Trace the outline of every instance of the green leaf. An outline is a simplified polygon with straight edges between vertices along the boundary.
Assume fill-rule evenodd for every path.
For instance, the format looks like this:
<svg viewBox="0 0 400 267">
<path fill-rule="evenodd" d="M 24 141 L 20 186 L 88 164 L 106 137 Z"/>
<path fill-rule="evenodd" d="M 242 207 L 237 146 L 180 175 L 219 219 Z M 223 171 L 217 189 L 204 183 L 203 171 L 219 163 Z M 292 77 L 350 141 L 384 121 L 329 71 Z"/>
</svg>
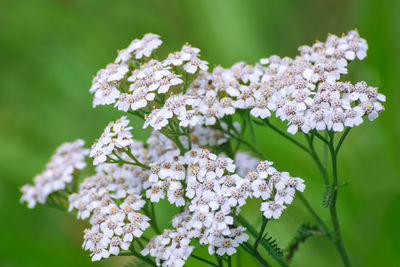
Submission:
<svg viewBox="0 0 400 267">
<path fill-rule="evenodd" d="M 281 262 L 283 259 L 283 251 L 277 244 L 275 239 L 272 239 L 272 237 L 266 238 L 266 236 L 263 236 L 265 237 L 261 240 L 261 244 L 265 249 L 269 255 L 273 257 L 276 261 Z"/>
<path fill-rule="evenodd" d="M 300 243 L 304 243 L 309 237 L 317 235 L 323 235 L 323 233 L 317 225 L 309 223 L 303 223 L 299 228 L 296 235 L 290 243 L 286 249 L 287 253 L 286 258 L 289 262 L 293 257 L 295 252 L 298 250 Z"/>
</svg>

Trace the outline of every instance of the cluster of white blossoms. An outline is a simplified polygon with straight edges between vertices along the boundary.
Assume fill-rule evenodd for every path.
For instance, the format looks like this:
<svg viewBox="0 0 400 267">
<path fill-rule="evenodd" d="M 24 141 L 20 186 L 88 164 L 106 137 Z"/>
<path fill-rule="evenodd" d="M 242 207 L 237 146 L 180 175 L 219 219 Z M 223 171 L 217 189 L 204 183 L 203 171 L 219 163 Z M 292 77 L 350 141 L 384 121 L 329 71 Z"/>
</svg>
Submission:
<svg viewBox="0 0 400 267">
<path fill-rule="evenodd" d="M 105 162 L 112 154 L 117 149 L 123 149 L 130 146 L 133 142 L 132 135 L 130 131 L 133 127 L 127 127 L 130 121 L 126 119 L 126 115 L 114 122 L 110 122 L 105 129 L 103 133 L 97 141 L 93 145 L 90 152 L 90 157 L 94 157 L 94 165 Z"/>
<path fill-rule="evenodd" d="M 347 82 L 338 82 L 342 74 L 347 74 L 348 61 L 365 58 L 368 46 L 365 40 L 359 37 L 357 31 L 351 31 L 341 37 L 330 34 L 325 42 L 318 42 L 311 46 L 303 46 L 299 48 L 300 54 L 294 58 L 273 56 L 261 59 L 255 66 L 240 62 L 229 68 L 216 67 L 209 73 L 207 63 L 198 58 L 200 50 L 185 44 L 180 51 L 172 53 L 163 62 L 152 59 L 140 65 L 130 64 L 128 68 L 127 61 L 111 64 L 95 77 L 91 91 L 95 93 L 94 104 L 108 104 L 116 102 L 115 106 L 122 111 L 142 109 L 147 115 L 144 127 L 151 126 L 158 131 L 167 126 L 169 120 L 175 117 L 182 127 L 201 125 L 214 125 L 225 116 L 234 114 L 238 110 L 247 108 L 252 116 L 263 119 L 270 117 L 273 113 L 283 121 L 288 121 L 288 133 L 295 134 L 299 129 L 307 134 L 311 130 L 332 130 L 340 133 L 345 127 L 352 127 L 361 124 L 365 116 L 373 121 L 384 108 L 381 103 L 386 98 L 373 87 L 369 87 L 363 81 L 353 85 Z M 195 74 L 190 84 L 174 72 Z M 118 89 L 112 84 L 116 81 L 120 81 L 130 70 L 131 74 Z M 95 88 L 107 87 L 106 92 Z M 109 77 L 100 79 L 98 75 Z M 147 103 L 151 101 L 151 109 Z M 158 40 L 156 35 L 150 35 Z M 105 79 L 110 82 L 101 82 Z"/>
<path fill-rule="evenodd" d="M 290 177 L 288 173 L 276 171 L 272 166 L 272 162 L 264 161 L 258 162 L 254 169 L 243 178 L 235 173 L 236 166 L 232 160 L 222 155 L 218 156 L 204 149 L 197 148 L 187 152 L 181 157 L 178 150 L 170 150 L 170 159 L 158 164 L 152 164 L 149 182 L 153 183 L 146 193 L 146 197 L 152 202 L 157 202 L 161 199 L 167 198 L 171 204 L 185 207 L 185 211 L 174 218 L 173 224 L 179 234 L 186 238 L 199 238 L 201 245 L 208 245 L 209 253 L 226 254 L 231 255 L 236 252 L 236 248 L 243 242 L 247 241 L 248 237 L 244 232 L 245 228 L 235 225 L 234 216 L 240 212 L 240 208 L 245 204 L 248 198 L 262 198 L 261 210 L 266 218 L 279 218 L 285 206 L 293 201 L 295 190 L 303 191 L 305 187 L 302 179 Z M 151 255 L 155 255 L 161 260 L 166 260 L 165 250 L 159 248 L 166 245 L 152 242 L 147 248 Z M 183 252 L 181 259 L 187 258 Z M 159 250 L 165 252 L 158 255 Z M 181 251 L 187 251 L 188 247 Z"/>
<path fill-rule="evenodd" d="M 82 182 L 78 193 L 74 193 L 69 196 L 69 211 L 76 210 L 78 219 L 88 220 L 92 228 L 85 230 L 83 248 L 92 252 L 92 260 L 94 261 L 109 257 L 111 255 L 118 255 L 121 250 L 128 250 L 133 239 L 141 237 L 143 233 L 149 226 L 149 221 L 151 219 L 139 212 L 145 206 L 146 201 L 142 199 L 142 190 L 150 185 L 148 181 L 149 174 L 147 170 L 137 166 L 129 164 L 132 160 L 127 154 L 116 152 L 118 158 L 125 161 L 127 163 L 122 165 L 114 163 L 100 163 L 96 168 L 96 174 L 87 178 Z M 147 150 L 141 142 L 133 141 L 129 148 L 131 155 L 137 159 L 146 162 L 146 152 Z"/>
<path fill-rule="evenodd" d="M 145 256 L 149 254 L 157 259 L 155 264 L 165 266 L 183 266 L 188 257 L 190 256 L 194 248 L 194 247 L 189 245 L 190 239 L 184 235 L 174 230 L 165 229 L 162 235 L 158 235 L 153 237 L 149 242 L 146 247 L 141 253 Z"/>
<path fill-rule="evenodd" d="M 341 74 L 347 74 L 347 63 L 357 58 L 361 60 L 366 56 L 367 44 L 354 30 L 341 37 L 329 35 L 326 41 L 299 48 L 300 54 L 294 58 L 271 56 L 254 65 L 238 62 L 228 69 L 218 66 L 209 71 L 207 62 L 200 59 L 199 49 L 186 44 L 179 51 L 171 53 L 163 60 L 156 59 L 152 52 L 162 44 L 157 34 L 147 34 L 141 39 L 136 39 L 126 48 L 120 51 L 115 61 L 99 71 L 94 78 L 90 91 L 94 96 L 92 105 L 112 105 L 119 110 L 140 117 L 143 121 L 143 128 L 152 127 L 152 133 L 145 143 L 134 140 L 129 120 L 124 116 L 114 122 L 110 122 L 89 150 L 84 148 L 81 140 L 61 146 L 52 158 L 45 171 L 36 177 L 33 185 L 24 185 L 21 201 L 27 201 L 29 207 L 34 207 L 36 202 L 45 203 L 49 194 L 56 191 L 69 194 L 69 211 L 76 211 L 77 218 L 88 221 L 90 227 L 84 231 L 83 249 L 90 251 L 94 261 L 128 250 L 135 254 L 141 242 L 150 240 L 141 253 L 156 258 L 156 265 L 182 267 L 194 249 L 190 242 L 196 238 L 202 246 L 208 246 L 208 253 L 222 256 L 234 254 L 239 246 L 248 245 L 249 236 L 245 233 L 246 228 L 234 221 L 249 198 L 261 199 L 260 211 L 266 219 L 278 219 L 287 206 L 293 202 L 296 191 L 305 191 L 303 179 L 276 170 L 270 161 L 260 160 L 245 152 L 238 151 L 240 145 L 245 144 L 261 155 L 245 138 L 244 132 L 254 121 L 264 120 L 273 115 L 288 123 L 288 132 L 294 134 L 299 130 L 306 133 L 312 130 L 328 130 L 339 132 L 362 123 L 365 117 L 373 121 L 384 108 L 381 103 L 386 99 L 377 89 L 362 82 L 354 84 L 340 81 Z M 181 210 L 172 219 L 173 229 L 158 231 L 154 218 L 153 205 L 161 200 L 168 202 Z M 78 193 L 64 190 L 77 171 L 84 167 L 87 154 L 92 158 L 95 171 L 81 182 Z M 151 226 L 158 235 L 147 239 L 145 231 Z"/>
<path fill-rule="evenodd" d="M 34 178 L 34 185 L 27 184 L 23 186 L 21 190 L 23 194 L 21 198 L 21 202 L 27 202 L 29 208 L 35 207 L 37 202 L 42 204 L 46 203 L 48 196 L 54 192 L 65 189 L 67 184 L 71 183 L 78 171 L 83 169 L 86 165 L 85 160 L 86 156 L 89 154 L 89 150 L 83 148 L 84 142 L 83 140 L 75 140 L 77 141 L 62 144 L 51 158 L 49 163 L 47 163 L 45 170 Z"/>
</svg>

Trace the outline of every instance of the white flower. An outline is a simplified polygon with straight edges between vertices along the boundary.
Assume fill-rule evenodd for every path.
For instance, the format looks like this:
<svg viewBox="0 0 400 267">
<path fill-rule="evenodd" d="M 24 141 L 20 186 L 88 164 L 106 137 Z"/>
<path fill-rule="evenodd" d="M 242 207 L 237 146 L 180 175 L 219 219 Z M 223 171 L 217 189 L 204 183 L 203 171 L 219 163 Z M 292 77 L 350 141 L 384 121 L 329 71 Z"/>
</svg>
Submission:
<svg viewBox="0 0 400 267">
<path fill-rule="evenodd" d="M 101 224 L 100 227 L 101 231 L 105 234 L 104 235 L 110 238 L 114 236 L 114 234 L 119 236 L 123 233 L 122 226 L 125 224 L 122 222 L 116 221 L 110 218 L 111 219 L 109 219 Z"/>
<path fill-rule="evenodd" d="M 159 200 L 164 198 L 165 197 L 165 193 L 163 189 L 160 187 L 162 187 L 161 182 L 157 182 L 159 183 L 154 184 L 150 189 L 146 191 L 146 197 L 152 202 L 159 202 Z"/>
<path fill-rule="evenodd" d="M 216 245 L 220 246 L 219 247 L 216 252 L 217 254 L 221 256 L 226 254 L 230 256 L 236 253 L 236 247 L 238 247 L 238 243 L 234 240 L 230 238 L 222 238 L 224 239 L 220 239 Z"/>
<path fill-rule="evenodd" d="M 182 188 L 182 184 L 179 182 L 172 182 L 167 192 L 168 201 L 172 204 L 174 204 L 179 207 L 180 206 L 184 206 L 185 204 L 184 193 L 184 189 Z"/>
<path fill-rule="evenodd" d="M 99 248 L 95 247 L 91 255 L 92 257 L 92 261 L 97 261 L 102 259 L 103 258 L 108 258 L 110 256 L 110 252 L 107 250 L 103 248 Z"/>
<path fill-rule="evenodd" d="M 193 74 L 199 69 L 204 70 L 202 71 L 207 71 L 208 67 L 208 65 L 207 67 L 208 62 L 201 60 L 197 57 L 194 57 L 187 63 L 183 67 L 186 72 Z"/>
<path fill-rule="evenodd" d="M 134 53 L 136 57 L 136 59 L 140 59 L 144 56 L 149 58 L 153 50 L 159 47 L 162 43 L 162 42 L 159 38 L 161 37 L 159 36 L 151 33 L 147 33 L 142 39 L 136 42 L 133 46 L 134 50 L 135 49 Z"/>
<path fill-rule="evenodd" d="M 249 238 L 249 237 L 245 232 L 246 228 L 240 226 L 235 229 L 232 229 L 232 233 L 235 241 L 236 242 L 239 244 L 246 242 Z"/>
<path fill-rule="evenodd" d="M 115 236 L 111 239 L 110 243 L 109 252 L 114 255 L 118 255 L 120 253 L 120 249 L 124 250 L 128 250 L 130 245 L 130 243 L 128 242 L 123 242 L 123 241 L 120 237 L 116 236 Z"/>
<path fill-rule="evenodd" d="M 261 198 L 264 200 L 268 199 L 271 195 L 271 191 L 265 180 L 257 179 L 252 184 L 252 192 L 253 196 L 257 198 Z"/>
<path fill-rule="evenodd" d="M 263 211 L 264 216 L 269 219 L 272 218 L 277 219 L 281 216 L 282 212 L 286 207 L 273 201 L 269 201 L 267 202 L 263 202 L 261 205 L 261 211 Z"/>
<path fill-rule="evenodd" d="M 89 155 L 90 157 L 94 157 L 93 165 L 97 165 L 106 161 L 116 149 L 122 149 L 126 148 L 133 143 L 131 131 L 132 127 L 125 127 L 129 124 L 129 120 L 126 119 L 126 116 L 122 116 L 122 117 L 114 122 L 110 122 L 105 129 L 103 133 L 99 139 L 93 145 Z"/>
<path fill-rule="evenodd" d="M 83 169 L 86 166 L 85 159 L 89 153 L 89 149 L 83 149 L 84 141 L 79 139 L 73 142 L 62 144 L 55 152 L 46 166 L 46 170 L 34 178 L 34 185 L 24 185 L 21 189 L 23 194 L 20 201 L 23 202 L 28 202 L 28 207 L 31 208 L 35 207 L 37 202 L 42 204 L 46 203 L 48 196 L 53 192 L 65 189 L 66 185 L 72 182 L 76 174 L 76 171 Z"/>
</svg>

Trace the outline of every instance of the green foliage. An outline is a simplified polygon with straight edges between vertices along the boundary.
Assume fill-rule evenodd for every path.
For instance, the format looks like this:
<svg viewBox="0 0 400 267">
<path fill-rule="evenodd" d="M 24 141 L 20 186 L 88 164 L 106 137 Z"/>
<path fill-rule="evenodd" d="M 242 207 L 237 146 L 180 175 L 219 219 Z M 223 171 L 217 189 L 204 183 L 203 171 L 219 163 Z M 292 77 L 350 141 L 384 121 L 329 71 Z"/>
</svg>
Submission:
<svg viewBox="0 0 400 267">
<path fill-rule="evenodd" d="M 272 256 L 276 261 L 281 262 L 283 259 L 283 251 L 279 246 L 276 241 L 276 240 L 271 237 L 268 237 L 267 239 L 267 234 L 266 234 L 261 241 L 261 245 L 263 246 L 270 256 Z"/>
<path fill-rule="evenodd" d="M 304 242 L 310 237 L 316 235 L 321 235 L 322 233 L 319 227 L 316 225 L 309 223 L 303 223 L 299 228 L 297 231 L 296 235 L 285 250 L 287 254 L 285 258 L 289 261 L 293 260 L 294 253 L 299 249 L 299 245 Z"/>
</svg>

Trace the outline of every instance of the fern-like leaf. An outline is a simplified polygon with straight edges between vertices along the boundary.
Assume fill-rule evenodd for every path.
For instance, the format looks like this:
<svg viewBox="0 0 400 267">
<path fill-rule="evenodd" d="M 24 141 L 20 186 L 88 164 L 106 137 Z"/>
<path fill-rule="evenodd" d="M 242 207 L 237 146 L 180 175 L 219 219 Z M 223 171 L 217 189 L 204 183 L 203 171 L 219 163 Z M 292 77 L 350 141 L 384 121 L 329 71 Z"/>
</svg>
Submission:
<svg viewBox="0 0 400 267">
<path fill-rule="evenodd" d="M 301 243 L 305 242 L 309 237 L 317 235 L 322 235 L 323 233 L 318 226 L 310 223 L 303 223 L 299 228 L 297 231 L 297 234 L 293 239 L 288 246 L 286 250 L 287 251 L 286 258 L 289 261 L 293 258 L 294 254 L 298 249 L 300 244 Z"/>
<path fill-rule="evenodd" d="M 279 263 L 280 263 L 281 266 L 285 266 L 287 265 L 283 257 L 283 251 L 278 245 L 276 242 L 276 240 L 271 237 L 266 238 L 266 234 L 262 239 L 260 243 L 271 257 Z"/>
</svg>

